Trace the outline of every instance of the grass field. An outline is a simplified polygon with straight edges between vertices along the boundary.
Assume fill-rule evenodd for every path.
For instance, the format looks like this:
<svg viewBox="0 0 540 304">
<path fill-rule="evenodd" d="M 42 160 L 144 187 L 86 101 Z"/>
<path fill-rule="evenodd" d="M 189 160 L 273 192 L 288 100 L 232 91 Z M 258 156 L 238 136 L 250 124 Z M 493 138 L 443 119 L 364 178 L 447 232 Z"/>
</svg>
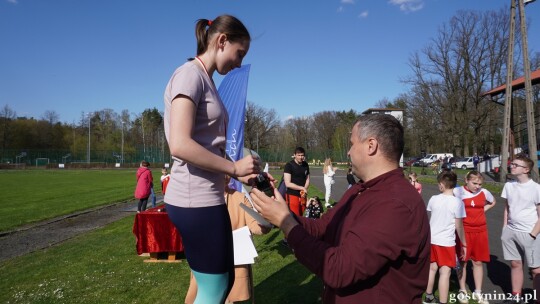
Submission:
<svg viewBox="0 0 540 304">
<path fill-rule="evenodd" d="M 181 303 L 189 285 L 189 268 L 185 261 L 176 264 L 156 263 L 143 263 L 144 257 L 137 256 L 132 229 L 134 215 L 92 232 L 82 235 L 58 245 L 0 263 L 0 303 Z M 73 211 L 99 205 L 98 201 L 123 200 L 132 197 L 135 171 L 55 171 L 6 172 L 1 178 L 14 182 L 29 179 L 36 183 L 44 183 L 37 192 L 23 191 L 10 199 L 20 204 L 31 199 L 35 208 L 48 207 L 38 202 L 46 199 L 50 205 L 60 195 L 64 202 L 76 200 Z M 254 268 L 257 303 L 320 303 L 321 282 L 296 261 L 291 251 L 280 243 L 283 237 L 280 231 L 275 229 L 266 235 L 254 237 L 259 256 Z M 95 191 L 85 191 L 74 184 L 83 183 Z M 64 191 L 46 190 L 63 184 Z M 311 188 L 313 195 L 323 195 L 317 188 Z M 34 212 L 34 218 L 28 216 L 26 221 L 35 221 L 39 212 Z M 14 212 L 4 207 L 2 211 L 3 218 L 9 218 L 4 212 Z M 57 209 L 56 213 L 65 211 L 66 207 Z M 95 193 L 111 193 L 100 197 Z M 120 192 L 113 196 L 114 188 Z M 42 196 L 41 191 L 50 193 Z M 36 195 L 41 199 L 32 199 Z"/>
<path fill-rule="evenodd" d="M 59 245 L 18 258 L 0 264 L 0 303 L 181 303 L 186 292 L 189 282 L 189 268 L 185 261 L 176 264 L 158 263 L 143 263 L 143 257 L 137 256 L 135 249 L 135 239 L 131 231 L 133 223 L 133 215 L 106 227 L 76 238 Z M 309 273 L 304 267 L 297 263 L 291 251 L 278 242 L 283 238 L 279 230 L 273 230 L 269 235 L 255 237 L 256 245 L 260 255 L 254 267 L 257 303 L 317 303 L 322 286 L 319 280 Z"/>
<path fill-rule="evenodd" d="M 135 239 L 131 231 L 134 216 L 129 217 L 100 229 L 53 247 L 18 258 L 0 264 L 0 303 L 164 303 L 181 303 L 186 292 L 189 282 L 189 268 L 185 261 L 176 264 L 158 263 L 143 263 L 143 257 L 137 256 L 135 249 Z M 269 235 L 255 237 L 256 245 L 260 255 L 254 267 L 257 303 L 317 303 L 322 286 L 319 280 L 309 273 L 304 267 L 297 263 L 291 251 L 278 242 L 283 238 L 279 230 L 273 230 Z"/>
<path fill-rule="evenodd" d="M 26 224 L 95 207 L 132 199 L 136 181 L 136 169 L 127 170 L 121 169 L 119 170 L 7 170 L 0 171 L 0 184 L 3 185 L 2 202 L 0 206 L 0 232 L 13 229 Z M 152 169 L 154 180 L 159 185 L 160 170 Z M 155 188 L 160 193 L 160 186 Z"/>
</svg>

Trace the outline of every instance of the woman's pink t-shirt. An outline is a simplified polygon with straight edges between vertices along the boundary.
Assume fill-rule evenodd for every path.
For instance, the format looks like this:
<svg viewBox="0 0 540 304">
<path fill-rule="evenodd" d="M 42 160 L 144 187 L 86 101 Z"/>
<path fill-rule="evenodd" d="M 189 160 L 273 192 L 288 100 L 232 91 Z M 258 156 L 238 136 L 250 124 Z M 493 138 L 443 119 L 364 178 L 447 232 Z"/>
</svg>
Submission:
<svg viewBox="0 0 540 304">
<path fill-rule="evenodd" d="M 175 70 L 165 89 L 164 100 L 165 109 L 164 126 L 166 138 L 169 143 L 171 106 L 173 100 L 179 95 L 184 95 L 191 99 L 197 108 L 192 137 L 199 144 L 216 155 L 225 157 L 226 130 L 228 115 L 213 82 L 202 67 L 193 60 L 187 62 Z M 204 170 L 173 156 L 173 165 L 171 171 L 171 176 L 164 199 L 167 204 L 182 207 L 206 207 L 224 204 L 225 174 Z"/>
</svg>

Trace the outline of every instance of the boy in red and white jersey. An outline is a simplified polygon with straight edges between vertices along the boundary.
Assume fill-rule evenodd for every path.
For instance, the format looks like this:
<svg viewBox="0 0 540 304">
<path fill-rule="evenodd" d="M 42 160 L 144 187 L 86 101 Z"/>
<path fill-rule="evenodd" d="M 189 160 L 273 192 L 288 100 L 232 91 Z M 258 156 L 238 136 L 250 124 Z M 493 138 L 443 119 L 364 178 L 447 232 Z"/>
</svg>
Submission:
<svg viewBox="0 0 540 304">
<path fill-rule="evenodd" d="M 475 300 L 480 304 L 486 304 L 489 302 L 482 296 L 483 263 L 490 262 L 490 256 L 487 226 L 485 212 L 495 206 L 496 202 L 494 196 L 487 190 L 482 188 L 484 178 L 479 172 L 473 170 L 468 173 L 465 178 L 465 185 L 460 187 L 454 188 L 454 195 L 461 200 L 464 204 L 467 215 L 463 222 L 467 247 L 467 254 L 460 262 L 461 266 L 458 274 L 460 289 L 457 300 L 461 303 L 468 303 L 468 299 L 466 285 L 466 264 L 471 259 L 473 266 L 473 273 L 475 288 L 471 298 Z M 459 241 L 457 245 L 459 249 Z"/>
</svg>

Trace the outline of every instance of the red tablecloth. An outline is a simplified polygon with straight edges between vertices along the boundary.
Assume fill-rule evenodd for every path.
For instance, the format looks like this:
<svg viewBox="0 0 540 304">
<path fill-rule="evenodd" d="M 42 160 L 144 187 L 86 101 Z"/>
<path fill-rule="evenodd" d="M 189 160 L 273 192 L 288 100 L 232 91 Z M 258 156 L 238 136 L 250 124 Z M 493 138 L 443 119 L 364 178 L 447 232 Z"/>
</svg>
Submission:
<svg viewBox="0 0 540 304">
<path fill-rule="evenodd" d="M 147 253 L 170 252 L 182 252 L 183 248 L 182 239 L 180 234 L 169 218 L 167 212 L 159 212 L 158 209 L 163 209 L 165 206 L 161 205 L 136 214 L 133 227 L 133 232 L 136 238 L 136 244 L 137 254 Z"/>
</svg>

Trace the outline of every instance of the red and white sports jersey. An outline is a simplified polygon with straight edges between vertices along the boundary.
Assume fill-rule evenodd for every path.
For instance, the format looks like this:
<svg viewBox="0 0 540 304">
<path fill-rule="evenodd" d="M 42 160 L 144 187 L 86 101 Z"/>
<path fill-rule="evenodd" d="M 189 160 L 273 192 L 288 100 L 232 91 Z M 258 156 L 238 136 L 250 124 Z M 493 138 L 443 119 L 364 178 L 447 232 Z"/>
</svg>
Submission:
<svg viewBox="0 0 540 304">
<path fill-rule="evenodd" d="M 493 196 L 487 189 L 482 189 L 476 193 L 473 193 L 463 186 L 455 188 L 453 191 L 455 196 L 461 200 L 464 204 L 467 216 L 463 220 L 464 228 L 466 232 L 478 232 L 487 230 L 487 226 L 484 208 L 486 204 L 491 204 L 494 200 Z"/>
</svg>

